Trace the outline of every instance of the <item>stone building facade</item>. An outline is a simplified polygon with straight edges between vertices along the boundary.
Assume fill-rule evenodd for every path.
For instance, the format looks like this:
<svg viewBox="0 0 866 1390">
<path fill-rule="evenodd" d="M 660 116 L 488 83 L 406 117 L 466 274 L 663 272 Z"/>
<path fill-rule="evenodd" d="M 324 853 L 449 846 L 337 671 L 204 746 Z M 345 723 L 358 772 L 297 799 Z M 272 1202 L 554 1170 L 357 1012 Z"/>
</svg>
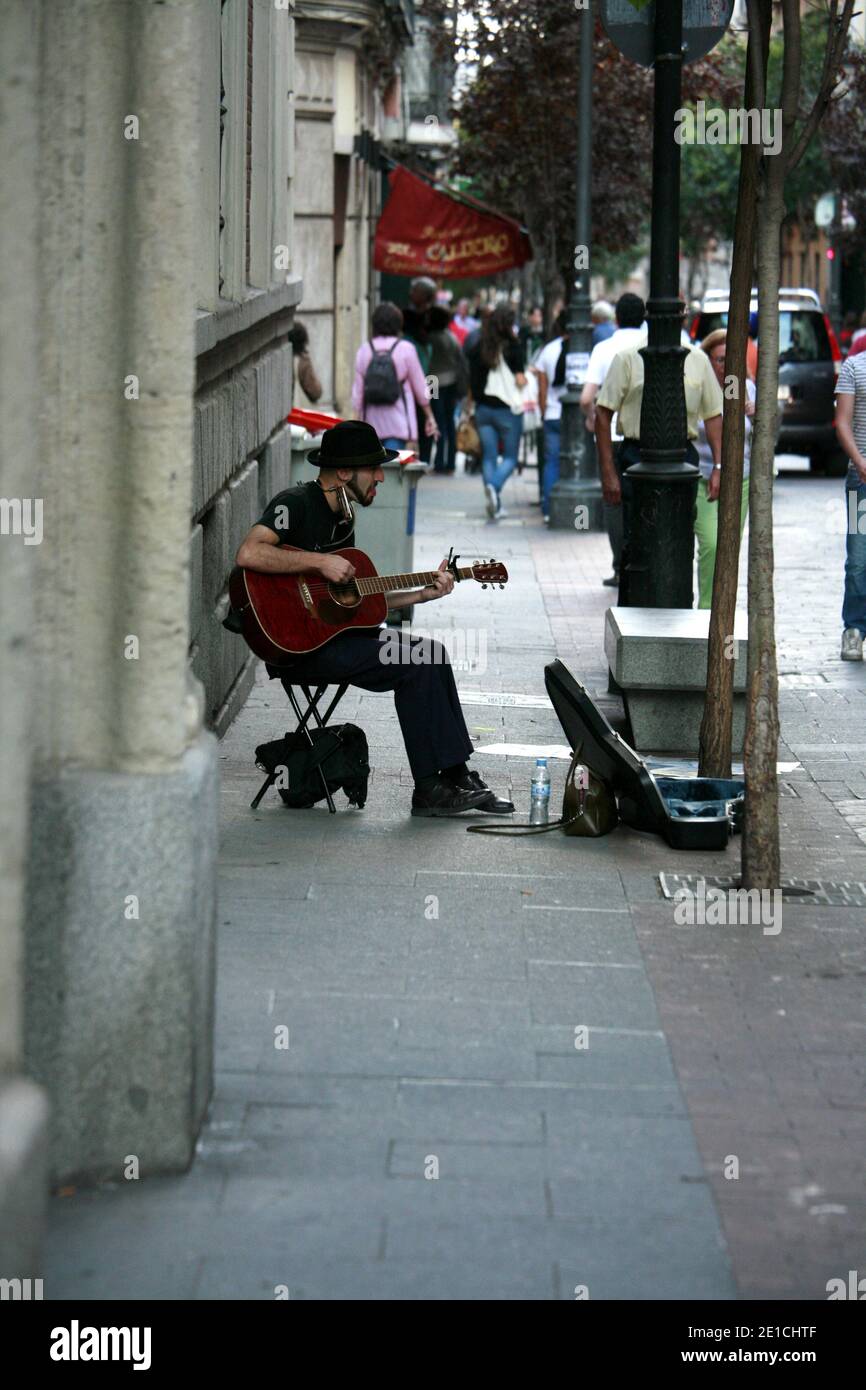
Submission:
<svg viewBox="0 0 866 1390">
<path fill-rule="evenodd" d="M 372 267 L 373 236 L 382 204 L 383 175 L 375 155 L 377 141 L 401 135 L 400 67 L 403 53 L 412 40 L 414 17 L 410 0 L 308 0 L 296 21 L 295 106 L 296 175 L 294 191 L 295 263 L 305 288 L 298 314 L 310 333 L 311 355 L 323 385 L 322 405 L 342 414 L 351 414 L 351 385 L 355 352 L 367 335 L 378 281 Z"/>
<path fill-rule="evenodd" d="M 0 747 L 7 791 L 0 808 L 0 1241 L 0 1279 L 39 1278 L 38 1243 L 47 1186 L 181 1170 L 189 1164 L 211 1091 L 218 764 L 216 738 L 244 697 L 253 673 L 244 644 L 219 626 L 234 550 L 264 500 L 288 479 L 292 312 L 302 288 L 292 249 L 293 120 L 293 13 L 281 0 L 126 0 L 0 0 L 0 328 L 5 346 L 0 363 Z"/>
</svg>

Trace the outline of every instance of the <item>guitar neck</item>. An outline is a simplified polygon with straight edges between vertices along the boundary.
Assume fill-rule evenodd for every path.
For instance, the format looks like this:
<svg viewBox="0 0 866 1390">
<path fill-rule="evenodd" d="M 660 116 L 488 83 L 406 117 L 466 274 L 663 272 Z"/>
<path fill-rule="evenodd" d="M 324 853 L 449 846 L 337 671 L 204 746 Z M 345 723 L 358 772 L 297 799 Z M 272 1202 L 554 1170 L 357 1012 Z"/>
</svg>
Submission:
<svg viewBox="0 0 866 1390">
<path fill-rule="evenodd" d="M 357 578 L 353 581 L 358 591 L 362 596 L 423 587 L 432 584 L 443 571 L 431 571 L 389 576 L 373 576 L 366 578 Z M 472 577 L 472 567 L 458 568 L 457 575 L 461 580 Z"/>
</svg>

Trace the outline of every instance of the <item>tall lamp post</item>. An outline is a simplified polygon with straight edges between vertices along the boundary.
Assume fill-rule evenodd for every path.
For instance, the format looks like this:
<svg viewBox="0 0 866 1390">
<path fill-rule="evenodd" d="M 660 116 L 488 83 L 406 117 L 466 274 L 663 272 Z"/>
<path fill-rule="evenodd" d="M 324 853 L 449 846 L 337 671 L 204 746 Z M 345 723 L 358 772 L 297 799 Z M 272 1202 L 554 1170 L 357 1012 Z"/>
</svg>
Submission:
<svg viewBox="0 0 866 1390">
<path fill-rule="evenodd" d="M 577 165 L 576 174 L 576 217 L 575 278 L 572 283 L 568 309 L 567 389 L 561 399 L 560 476 L 550 493 L 550 529 L 604 530 L 601 487 L 598 478 L 593 436 L 586 429 L 580 405 L 580 397 L 592 344 L 589 247 L 591 239 L 591 196 L 592 84 L 594 21 L 591 4 L 589 0 L 580 12 L 580 38 Z"/>
<path fill-rule="evenodd" d="M 640 350 L 646 368 L 640 423 L 641 460 L 626 471 L 634 489 L 630 522 L 625 597 L 629 606 L 691 608 L 693 601 L 694 518 L 699 470 L 687 461 L 687 423 L 683 371 L 687 349 L 680 345 L 684 306 L 679 294 L 680 147 L 674 137 L 676 112 L 681 106 L 683 51 L 683 0 L 665 0 L 655 6 L 654 59 L 653 188 L 651 230 L 650 296 L 647 305 L 648 345 Z"/>
</svg>

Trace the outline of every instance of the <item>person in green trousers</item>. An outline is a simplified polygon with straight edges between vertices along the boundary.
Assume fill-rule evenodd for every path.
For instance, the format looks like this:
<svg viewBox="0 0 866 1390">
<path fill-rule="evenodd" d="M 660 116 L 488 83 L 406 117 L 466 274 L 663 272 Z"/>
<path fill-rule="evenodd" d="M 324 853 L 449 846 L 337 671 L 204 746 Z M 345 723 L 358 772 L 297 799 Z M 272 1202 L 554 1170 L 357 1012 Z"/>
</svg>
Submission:
<svg viewBox="0 0 866 1390">
<path fill-rule="evenodd" d="M 720 464 L 715 464 L 702 419 L 698 428 L 697 446 L 701 475 L 698 484 L 695 530 L 698 546 L 699 609 L 709 609 L 711 605 L 718 527 L 718 499 L 720 483 Z M 749 471 L 751 432 L 751 421 L 754 414 L 756 393 L 753 381 L 746 377 L 744 470 L 741 507 L 741 536 L 748 511 Z M 726 330 L 718 329 L 708 335 L 701 344 L 701 348 L 708 356 L 720 386 L 725 390 Z"/>
</svg>

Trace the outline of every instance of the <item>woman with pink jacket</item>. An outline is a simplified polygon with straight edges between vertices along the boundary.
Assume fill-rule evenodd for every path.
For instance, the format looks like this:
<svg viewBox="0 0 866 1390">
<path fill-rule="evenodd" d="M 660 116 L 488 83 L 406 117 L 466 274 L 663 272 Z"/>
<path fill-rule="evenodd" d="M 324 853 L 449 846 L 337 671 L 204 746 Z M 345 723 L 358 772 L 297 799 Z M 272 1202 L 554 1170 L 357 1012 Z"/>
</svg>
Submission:
<svg viewBox="0 0 866 1390">
<path fill-rule="evenodd" d="M 356 418 L 364 420 L 372 425 L 384 446 L 388 448 L 417 448 L 415 402 L 425 415 L 425 434 L 436 438 L 438 431 L 428 397 L 425 380 L 415 346 L 402 337 L 403 317 L 399 307 L 384 301 L 374 311 L 372 321 L 372 339 L 361 346 L 356 354 L 352 398 Z M 390 353 L 400 393 L 392 404 L 365 402 L 365 378 L 374 353 Z"/>
</svg>

